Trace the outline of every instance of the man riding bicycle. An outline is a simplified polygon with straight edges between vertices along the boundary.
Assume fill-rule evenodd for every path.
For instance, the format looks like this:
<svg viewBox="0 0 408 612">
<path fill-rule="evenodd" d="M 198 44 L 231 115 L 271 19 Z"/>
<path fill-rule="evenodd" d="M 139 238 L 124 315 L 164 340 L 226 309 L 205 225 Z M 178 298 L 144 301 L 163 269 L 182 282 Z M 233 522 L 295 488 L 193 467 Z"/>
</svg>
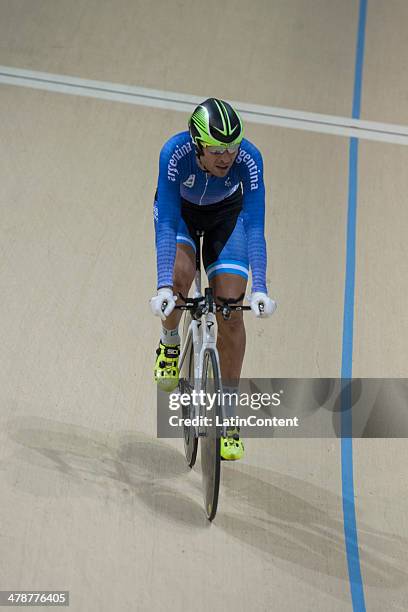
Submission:
<svg viewBox="0 0 408 612">
<path fill-rule="evenodd" d="M 154 372 L 155 379 L 160 388 L 170 392 L 177 387 L 179 375 L 178 360 L 180 349 L 179 323 L 182 311 L 173 308 L 181 302 L 177 294 L 187 296 L 196 272 L 196 251 L 199 245 L 197 230 L 204 230 L 203 261 L 209 283 L 216 297 L 235 298 L 245 293 L 250 265 L 252 273 L 251 309 L 257 317 L 268 317 L 276 308 L 276 303 L 267 295 L 266 280 L 266 246 L 264 234 L 265 200 L 262 155 L 250 141 L 243 138 L 243 125 L 240 116 L 227 102 L 214 98 L 209 98 L 196 107 L 189 121 L 189 130 L 179 133 L 166 142 L 160 153 L 159 174 L 154 209 L 158 283 L 157 295 L 150 300 L 152 312 L 162 319 L 162 332 Z M 234 312 L 227 321 L 217 312 L 218 337 L 217 341 L 222 379 L 228 382 L 229 387 L 223 386 L 225 393 L 236 393 L 239 382 L 245 350 L 246 337 L 242 312 Z M 221 437 L 221 456 L 228 461 L 243 457 L 244 447 L 237 428 L 229 429 L 225 438 Z"/>
</svg>

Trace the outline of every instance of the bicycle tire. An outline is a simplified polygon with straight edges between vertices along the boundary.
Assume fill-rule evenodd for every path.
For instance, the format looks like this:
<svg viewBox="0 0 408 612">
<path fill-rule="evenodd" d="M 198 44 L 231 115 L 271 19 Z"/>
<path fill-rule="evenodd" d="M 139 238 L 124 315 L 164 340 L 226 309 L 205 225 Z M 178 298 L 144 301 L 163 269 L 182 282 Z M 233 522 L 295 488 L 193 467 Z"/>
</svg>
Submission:
<svg viewBox="0 0 408 612">
<path fill-rule="evenodd" d="M 206 514 L 209 521 L 213 520 L 217 512 L 220 481 L 220 465 L 221 461 L 220 452 L 220 438 L 219 427 L 217 427 L 217 417 L 220 418 L 221 411 L 217 398 L 211 410 L 204 409 L 207 417 L 210 424 L 204 427 L 200 435 L 201 443 L 201 459 L 202 481 L 205 509 Z M 201 389 L 208 393 L 208 382 L 212 379 L 212 393 L 218 394 L 221 389 L 220 380 L 220 374 L 217 360 L 214 349 L 206 349 L 204 354 L 202 384 Z M 213 377 L 209 378 L 209 371 L 211 367 Z"/>
<path fill-rule="evenodd" d="M 180 379 L 179 386 L 181 393 L 190 393 L 194 387 L 194 355 L 192 339 L 180 373 Z M 190 468 L 194 466 L 197 455 L 198 441 L 194 426 L 183 426 L 183 430 L 184 448 L 186 461 Z M 186 310 L 184 314 L 181 347 L 182 349 L 186 340 L 189 326 L 192 319 L 191 314 Z M 192 416 L 190 406 L 182 406 L 182 414 L 183 418 L 189 418 Z"/>
</svg>

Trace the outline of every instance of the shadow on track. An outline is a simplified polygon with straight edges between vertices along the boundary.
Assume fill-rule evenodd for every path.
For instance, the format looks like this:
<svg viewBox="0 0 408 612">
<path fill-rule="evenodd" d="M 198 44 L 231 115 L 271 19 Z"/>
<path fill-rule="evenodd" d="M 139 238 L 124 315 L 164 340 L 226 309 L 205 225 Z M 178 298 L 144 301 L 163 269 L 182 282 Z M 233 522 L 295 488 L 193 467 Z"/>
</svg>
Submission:
<svg viewBox="0 0 408 612">
<path fill-rule="evenodd" d="M 87 428 L 40 418 L 28 417 L 8 421 L 8 436 L 21 447 L 10 459 L 6 471 L 12 479 L 13 467 L 18 470 L 18 461 L 33 471 L 30 485 L 28 479 L 18 479 L 18 486 L 28 488 L 33 495 L 58 496 L 62 494 L 78 496 L 97 496 L 116 500 L 120 503 L 129 503 L 132 498 L 141 502 L 156 514 L 175 522 L 194 527 L 208 528 L 201 500 L 197 495 L 195 486 L 191 486 L 190 470 L 187 466 L 182 452 L 160 440 L 140 432 L 115 432 L 105 433 Z M 61 485 L 61 474 L 69 482 L 68 493 L 66 486 Z M 194 494 L 188 495 L 190 489 Z"/>
<path fill-rule="evenodd" d="M 243 464 L 239 466 L 228 466 L 223 473 L 223 485 L 228 497 L 228 512 L 220 513 L 216 524 L 233 537 L 265 554 L 272 563 L 285 562 L 286 571 L 291 571 L 298 579 L 303 572 L 300 568 L 307 570 L 308 582 L 312 571 L 318 576 L 324 574 L 348 581 L 348 573 L 346 565 L 341 497 L 327 490 L 289 475 L 278 473 L 268 469 Z M 375 587 L 381 584 L 386 588 L 396 589 L 406 584 L 408 577 L 408 539 L 375 530 L 360 520 L 358 524 L 362 567 L 365 583 Z M 323 588 L 318 579 L 315 586 Z"/>
</svg>

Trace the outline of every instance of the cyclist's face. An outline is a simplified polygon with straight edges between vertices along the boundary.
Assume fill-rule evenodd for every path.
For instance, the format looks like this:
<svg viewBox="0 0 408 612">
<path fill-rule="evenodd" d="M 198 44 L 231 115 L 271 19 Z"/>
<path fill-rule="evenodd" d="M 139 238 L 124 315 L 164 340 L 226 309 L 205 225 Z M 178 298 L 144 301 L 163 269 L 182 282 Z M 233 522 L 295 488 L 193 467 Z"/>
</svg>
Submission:
<svg viewBox="0 0 408 612">
<path fill-rule="evenodd" d="M 238 151 L 229 154 L 227 150 L 221 154 L 219 153 L 210 153 L 205 146 L 203 149 L 203 154 L 201 157 L 201 161 L 204 165 L 208 172 L 215 176 L 220 177 L 225 177 L 228 173 L 236 158 Z"/>
</svg>

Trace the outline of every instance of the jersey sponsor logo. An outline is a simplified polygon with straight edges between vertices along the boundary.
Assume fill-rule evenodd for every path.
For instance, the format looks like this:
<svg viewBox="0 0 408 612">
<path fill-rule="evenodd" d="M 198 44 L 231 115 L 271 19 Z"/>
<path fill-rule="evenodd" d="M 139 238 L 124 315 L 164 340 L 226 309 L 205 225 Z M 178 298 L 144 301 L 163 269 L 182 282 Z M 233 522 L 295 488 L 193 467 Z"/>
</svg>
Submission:
<svg viewBox="0 0 408 612">
<path fill-rule="evenodd" d="M 176 175 L 180 173 L 177 167 L 178 163 L 184 156 L 189 154 L 192 150 L 191 143 L 187 142 L 180 147 L 177 145 L 169 161 L 168 166 L 168 180 L 175 182 L 176 180 Z"/>
<path fill-rule="evenodd" d="M 235 162 L 239 164 L 244 162 L 247 167 L 249 172 L 250 182 L 250 189 L 254 190 L 258 189 L 258 175 L 260 171 L 257 166 L 257 165 L 249 153 L 242 149 L 241 149 L 237 158 Z"/>
<path fill-rule="evenodd" d="M 232 187 L 232 183 L 231 182 L 230 177 L 228 177 L 224 184 L 225 184 L 226 187 Z"/>
<path fill-rule="evenodd" d="M 187 180 L 183 182 L 183 185 L 189 188 L 191 188 L 194 186 L 195 180 L 195 174 L 190 174 L 190 175 Z"/>
</svg>

